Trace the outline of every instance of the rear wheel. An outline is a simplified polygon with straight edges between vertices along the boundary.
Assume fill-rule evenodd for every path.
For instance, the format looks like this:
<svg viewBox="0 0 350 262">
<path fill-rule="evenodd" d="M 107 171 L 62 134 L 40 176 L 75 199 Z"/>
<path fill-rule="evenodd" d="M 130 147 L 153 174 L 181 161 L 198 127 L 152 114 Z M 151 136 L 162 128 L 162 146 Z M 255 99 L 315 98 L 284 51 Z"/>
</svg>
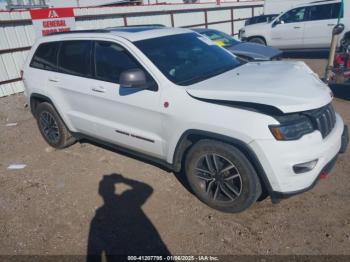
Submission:
<svg viewBox="0 0 350 262">
<path fill-rule="evenodd" d="M 234 213 L 243 211 L 251 206 L 259 197 L 262 191 L 260 182 L 254 169 L 247 158 L 236 148 L 228 144 L 210 140 L 202 140 L 193 146 L 188 153 L 186 160 L 186 173 L 188 181 L 193 191 L 199 199 L 211 207 L 221 211 Z"/>
<path fill-rule="evenodd" d="M 266 45 L 266 41 L 262 38 L 260 37 L 253 37 L 249 39 L 248 42 L 260 44 L 262 45 Z"/>
<path fill-rule="evenodd" d="M 36 117 L 38 126 L 41 133 L 46 142 L 51 146 L 59 149 L 67 147 L 71 145 L 76 141 L 67 128 L 52 105 L 46 102 L 44 102 L 39 104 L 36 110 Z"/>
</svg>

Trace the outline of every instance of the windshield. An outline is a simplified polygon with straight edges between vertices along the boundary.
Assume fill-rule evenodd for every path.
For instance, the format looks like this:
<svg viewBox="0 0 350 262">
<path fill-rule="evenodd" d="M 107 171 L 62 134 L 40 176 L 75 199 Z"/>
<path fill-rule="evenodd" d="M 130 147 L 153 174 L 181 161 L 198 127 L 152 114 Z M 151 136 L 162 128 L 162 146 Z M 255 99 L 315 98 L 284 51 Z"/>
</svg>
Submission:
<svg viewBox="0 0 350 262">
<path fill-rule="evenodd" d="M 180 34 L 138 41 L 134 43 L 157 67 L 169 80 L 179 85 L 190 85 L 204 80 L 232 69 L 240 65 L 240 62 L 231 54 L 215 44 L 215 43 L 206 38 L 195 33 L 188 33 L 186 34 Z"/>
<path fill-rule="evenodd" d="M 212 30 L 210 31 L 205 31 L 200 33 L 206 36 L 211 40 L 215 42 L 218 46 L 227 47 L 235 45 L 239 43 L 240 42 L 234 39 L 230 36 L 222 32 Z"/>
</svg>

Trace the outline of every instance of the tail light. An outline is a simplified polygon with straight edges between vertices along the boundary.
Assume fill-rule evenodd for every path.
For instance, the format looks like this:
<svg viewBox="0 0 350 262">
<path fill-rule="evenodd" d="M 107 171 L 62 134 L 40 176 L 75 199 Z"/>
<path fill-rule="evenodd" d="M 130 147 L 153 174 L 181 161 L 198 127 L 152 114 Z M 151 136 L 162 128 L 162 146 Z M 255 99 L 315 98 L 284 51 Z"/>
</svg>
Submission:
<svg viewBox="0 0 350 262">
<path fill-rule="evenodd" d="M 20 76 L 22 80 L 23 78 L 24 71 L 22 70 L 20 70 Z"/>
</svg>

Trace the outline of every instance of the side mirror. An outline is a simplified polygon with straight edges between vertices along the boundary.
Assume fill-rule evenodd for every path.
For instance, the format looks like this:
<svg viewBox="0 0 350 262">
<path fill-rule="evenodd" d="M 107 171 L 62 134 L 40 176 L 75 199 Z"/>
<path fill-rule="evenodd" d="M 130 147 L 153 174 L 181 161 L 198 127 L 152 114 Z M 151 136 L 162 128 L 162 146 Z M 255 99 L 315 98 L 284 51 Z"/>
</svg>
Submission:
<svg viewBox="0 0 350 262">
<path fill-rule="evenodd" d="M 120 76 L 119 81 L 120 86 L 124 88 L 141 88 L 145 89 L 148 87 L 147 83 L 147 79 L 145 74 L 143 70 L 139 69 L 128 69 L 130 70 L 123 71 Z"/>
<path fill-rule="evenodd" d="M 272 27 L 274 27 L 280 24 L 283 24 L 285 22 L 279 19 L 278 19 L 273 22 Z"/>
<path fill-rule="evenodd" d="M 344 24 L 337 24 L 333 29 L 332 33 L 333 35 L 337 35 L 341 34 L 344 30 L 345 28 Z"/>
</svg>

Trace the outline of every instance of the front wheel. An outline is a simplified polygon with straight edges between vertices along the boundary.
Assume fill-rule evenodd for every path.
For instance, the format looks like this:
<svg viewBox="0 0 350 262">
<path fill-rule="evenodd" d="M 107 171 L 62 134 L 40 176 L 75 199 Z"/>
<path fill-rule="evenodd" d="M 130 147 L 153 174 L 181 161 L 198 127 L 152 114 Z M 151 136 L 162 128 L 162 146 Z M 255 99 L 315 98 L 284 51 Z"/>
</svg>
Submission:
<svg viewBox="0 0 350 262">
<path fill-rule="evenodd" d="M 263 38 L 259 37 L 254 37 L 248 40 L 248 41 L 252 43 L 258 43 L 256 44 L 266 45 L 266 42 Z"/>
<path fill-rule="evenodd" d="M 186 159 L 186 174 L 189 184 L 196 195 L 200 200 L 215 209 L 226 212 L 235 213 L 243 211 L 250 207 L 258 199 L 262 192 L 261 184 L 255 170 L 247 158 L 235 147 L 225 143 L 209 140 L 201 140 L 191 148 Z"/>
</svg>

